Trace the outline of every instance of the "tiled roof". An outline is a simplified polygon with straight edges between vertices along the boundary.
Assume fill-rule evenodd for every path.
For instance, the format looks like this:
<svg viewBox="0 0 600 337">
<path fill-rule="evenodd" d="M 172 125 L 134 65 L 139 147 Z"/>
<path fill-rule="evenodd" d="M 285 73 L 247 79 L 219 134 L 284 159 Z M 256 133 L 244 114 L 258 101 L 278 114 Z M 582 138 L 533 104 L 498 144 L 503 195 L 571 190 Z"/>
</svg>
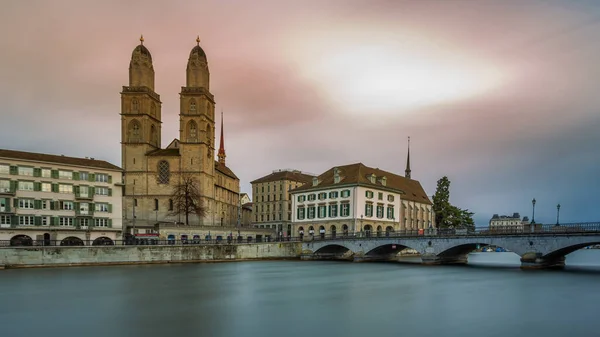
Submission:
<svg viewBox="0 0 600 337">
<path fill-rule="evenodd" d="M 278 171 L 272 173 L 268 175 L 255 180 L 250 183 L 252 184 L 256 183 L 273 182 L 283 180 L 287 180 L 299 182 L 304 183 L 312 182 L 313 176 L 308 174 L 303 173 L 299 171 L 282 170 Z"/>
<path fill-rule="evenodd" d="M 122 171 L 121 168 L 105 161 L 101 160 L 81 158 L 62 156 L 64 155 L 55 155 L 36 153 L 19 151 L 0 149 L 0 158 L 14 159 L 18 159 L 31 161 L 44 162 L 68 165 L 87 167 L 92 167 L 104 169 Z"/>
<path fill-rule="evenodd" d="M 215 161 L 215 169 L 220 172 L 234 179 L 240 180 L 239 179 L 236 175 L 235 175 L 231 169 L 226 166 L 221 164 L 217 161 Z"/>
<path fill-rule="evenodd" d="M 339 166 L 332 168 L 318 176 L 319 184 L 313 187 L 312 181 L 291 191 L 294 192 L 299 192 L 342 185 L 355 184 L 359 184 L 365 186 L 373 186 L 379 188 L 398 190 L 403 192 L 402 199 L 412 201 L 428 204 L 432 204 L 429 198 L 419 182 L 396 174 L 375 168 L 368 167 L 361 163 L 351 164 L 352 165 Z M 334 185 L 334 168 L 339 170 L 340 181 Z M 368 177 L 372 174 L 376 175 L 376 180 L 373 184 Z M 379 179 L 386 176 L 386 184 L 384 187 Z"/>
<path fill-rule="evenodd" d="M 158 149 L 148 153 L 147 155 L 150 156 L 180 156 L 180 153 L 178 148 L 168 148 L 164 149 Z"/>
</svg>

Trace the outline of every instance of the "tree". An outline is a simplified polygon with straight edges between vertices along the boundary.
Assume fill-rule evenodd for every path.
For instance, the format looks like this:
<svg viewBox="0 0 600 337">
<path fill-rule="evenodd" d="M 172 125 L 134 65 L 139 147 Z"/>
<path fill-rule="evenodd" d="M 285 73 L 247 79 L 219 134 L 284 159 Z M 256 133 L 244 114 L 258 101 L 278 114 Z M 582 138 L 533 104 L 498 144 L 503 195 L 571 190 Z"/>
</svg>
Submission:
<svg viewBox="0 0 600 337">
<path fill-rule="evenodd" d="M 434 210 L 436 224 L 438 228 L 464 228 L 473 229 L 475 225 L 472 217 L 474 213 L 469 211 L 468 209 L 462 209 L 450 204 L 449 200 L 450 196 L 450 180 L 445 176 L 438 180 L 436 191 L 433 197 L 433 212 Z"/>
<path fill-rule="evenodd" d="M 182 175 L 180 182 L 174 186 L 171 198 L 173 201 L 173 210 L 169 215 L 185 215 L 185 224 L 189 226 L 189 215 L 194 214 L 201 218 L 205 216 L 206 212 L 206 208 L 203 206 L 199 184 L 193 176 L 189 175 Z"/>
</svg>

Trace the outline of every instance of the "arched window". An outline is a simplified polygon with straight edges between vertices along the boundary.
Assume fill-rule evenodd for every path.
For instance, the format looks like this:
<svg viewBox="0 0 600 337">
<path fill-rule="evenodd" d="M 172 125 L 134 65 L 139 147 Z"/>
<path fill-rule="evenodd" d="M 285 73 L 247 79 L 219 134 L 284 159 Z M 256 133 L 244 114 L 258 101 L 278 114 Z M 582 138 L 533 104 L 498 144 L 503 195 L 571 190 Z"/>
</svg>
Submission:
<svg viewBox="0 0 600 337">
<path fill-rule="evenodd" d="M 157 138 L 156 129 L 154 125 L 151 125 L 150 134 L 150 139 L 152 143 L 156 145 L 157 143 Z"/>
<path fill-rule="evenodd" d="M 138 100 L 134 98 L 133 100 L 132 98 L 132 112 L 138 112 L 139 110 L 139 104 Z"/>
<path fill-rule="evenodd" d="M 171 199 L 169 199 L 169 211 L 173 211 L 174 205 L 173 200 Z"/>
<path fill-rule="evenodd" d="M 139 121 L 135 120 L 133 120 L 129 123 L 128 132 L 128 141 L 131 142 L 137 142 L 141 141 L 141 133 L 140 131 L 141 127 Z"/>
<path fill-rule="evenodd" d="M 190 121 L 188 124 L 188 137 L 189 141 L 197 141 L 198 138 L 197 125 L 194 121 Z"/>
<path fill-rule="evenodd" d="M 189 112 L 193 114 L 194 113 L 196 112 L 196 101 L 193 99 L 192 98 L 189 104 Z"/>
<path fill-rule="evenodd" d="M 167 161 L 163 160 L 158 163 L 158 183 L 161 184 L 167 184 L 169 183 L 170 175 L 170 171 L 169 164 Z"/>
</svg>

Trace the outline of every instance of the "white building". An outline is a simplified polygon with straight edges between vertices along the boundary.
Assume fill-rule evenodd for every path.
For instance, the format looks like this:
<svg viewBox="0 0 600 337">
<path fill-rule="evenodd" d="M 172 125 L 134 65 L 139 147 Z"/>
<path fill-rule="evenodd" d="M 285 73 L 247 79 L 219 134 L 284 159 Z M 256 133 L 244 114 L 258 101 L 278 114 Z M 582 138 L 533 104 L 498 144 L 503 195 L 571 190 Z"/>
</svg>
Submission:
<svg viewBox="0 0 600 337">
<path fill-rule="evenodd" d="M 292 197 L 294 236 L 329 235 L 374 235 L 383 236 L 395 231 L 416 230 L 435 227 L 432 204 L 419 182 L 410 178 L 410 170 L 407 166 L 407 178 L 392 173 L 358 163 L 349 165 L 335 167 L 312 179 L 312 183 L 308 183 L 291 191 Z"/>
<path fill-rule="evenodd" d="M 121 239 L 122 221 L 122 170 L 116 166 L 100 160 L 6 150 L 0 150 L 0 245 L 46 245 L 53 244 L 64 245 L 109 244 Z"/>
<path fill-rule="evenodd" d="M 490 220 L 489 225 L 490 230 L 499 229 L 507 229 L 509 228 L 518 230 L 522 230 L 524 225 L 529 224 L 529 220 L 526 216 L 521 219 L 520 213 L 514 213 L 511 215 L 502 215 L 494 214 Z"/>
<path fill-rule="evenodd" d="M 240 204 L 243 205 L 244 205 L 251 202 L 251 200 L 247 193 L 241 193 L 240 196 Z"/>
</svg>

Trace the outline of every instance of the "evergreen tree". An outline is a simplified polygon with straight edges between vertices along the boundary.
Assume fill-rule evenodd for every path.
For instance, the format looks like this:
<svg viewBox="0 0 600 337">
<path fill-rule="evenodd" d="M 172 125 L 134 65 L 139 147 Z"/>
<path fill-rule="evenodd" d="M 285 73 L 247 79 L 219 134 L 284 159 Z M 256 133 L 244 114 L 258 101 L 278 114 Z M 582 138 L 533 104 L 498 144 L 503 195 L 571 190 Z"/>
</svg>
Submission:
<svg viewBox="0 0 600 337">
<path fill-rule="evenodd" d="M 437 181 L 437 186 L 436 191 L 433 197 L 433 210 L 435 214 L 435 220 L 438 228 L 461 228 L 474 229 L 475 225 L 472 217 L 474 213 L 467 210 L 469 209 L 462 209 L 455 206 L 451 205 L 449 200 L 450 196 L 450 180 L 445 176 Z"/>
</svg>

